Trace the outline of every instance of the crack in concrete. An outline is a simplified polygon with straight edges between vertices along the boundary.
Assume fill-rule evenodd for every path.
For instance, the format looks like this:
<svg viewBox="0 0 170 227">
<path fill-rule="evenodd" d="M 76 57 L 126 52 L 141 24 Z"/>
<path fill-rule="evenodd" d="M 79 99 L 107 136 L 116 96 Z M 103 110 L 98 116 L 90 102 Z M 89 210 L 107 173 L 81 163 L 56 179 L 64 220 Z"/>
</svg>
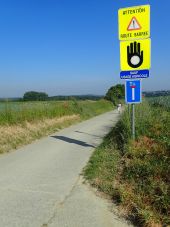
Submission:
<svg viewBox="0 0 170 227">
<path fill-rule="evenodd" d="M 63 201 L 59 203 L 59 206 L 63 206 L 66 201 L 71 195 L 75 188 L 77 186 L 80 179 L 80 175 L 79 174 L 78 178 L 73 186 L 70 191 L 68 195 L 66 195 Z"/>
<path fill-rule="evenodd" d="M 60 207 L 61 208 L 69 197 L 70 197 L 76 186 L 77 186 L 81 176 L 79 175 L 77 180 L 76 180 L 68 194 L 64 197 L 63 201 L 62 201 L 59 203 L 55 203 L 54 206 L 54 210 L 53 214 L 49 219 L 46 224 L 45 222 L 41 227 L 48 227 L 49 224 L 52 224 L 53 220 L 54 219 L 56 215 L 56 211 L 57 207 Z"/>
</svg>

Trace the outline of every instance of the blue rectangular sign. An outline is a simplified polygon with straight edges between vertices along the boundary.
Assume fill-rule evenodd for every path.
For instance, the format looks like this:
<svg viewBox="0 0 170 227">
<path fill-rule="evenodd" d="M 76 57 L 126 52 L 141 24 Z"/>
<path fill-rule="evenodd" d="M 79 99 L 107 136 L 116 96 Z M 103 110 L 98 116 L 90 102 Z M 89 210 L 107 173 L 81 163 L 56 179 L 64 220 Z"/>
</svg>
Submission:
<svg viewBox="0 0 170 227">
<path fill-rule="evenodd" d="M 123 79 L 135 79 L 148 78 L 149 76 L 149 70 L 138 70 L 136 71 L 124 71 L 120 72 L 120 78 Z"/>
<path fill-rule="evenodd" d="M 128 80 L 126 81 L 125 92 L 125 99 L 126 103 L 132 104 L 135 103 L 139 103 L 143 100 L 140 99 L 142 99 L 141 84 L 141 80 Z"/>
</svg>

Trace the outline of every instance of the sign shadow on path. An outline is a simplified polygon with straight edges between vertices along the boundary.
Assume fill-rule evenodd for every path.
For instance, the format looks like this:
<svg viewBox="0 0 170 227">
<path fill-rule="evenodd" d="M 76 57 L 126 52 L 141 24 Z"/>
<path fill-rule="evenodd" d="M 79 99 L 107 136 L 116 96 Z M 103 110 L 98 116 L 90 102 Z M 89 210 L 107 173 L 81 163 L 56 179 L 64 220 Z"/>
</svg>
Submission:
<svg viewBox="0 0 170 227">
<path fill-rule="evenodd" d="M 96 148 L 96 147 L 92 145 L 82 141 L 78 140 L 63 136 L 50 136 L 53 138 L 64 141 L 65 142 L 79 145 L 85 147 L 87 147 Z"/>
</svg>

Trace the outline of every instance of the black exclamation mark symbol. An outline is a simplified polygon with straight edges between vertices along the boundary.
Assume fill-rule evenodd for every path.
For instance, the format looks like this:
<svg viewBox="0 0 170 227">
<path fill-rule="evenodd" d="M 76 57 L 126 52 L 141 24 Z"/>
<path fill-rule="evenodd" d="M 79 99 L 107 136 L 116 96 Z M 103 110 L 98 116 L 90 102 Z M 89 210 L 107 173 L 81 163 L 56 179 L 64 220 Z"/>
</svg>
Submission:
<svg viewBox="0 0 170 227">
<path fill-rule="evenodd" d="M 135 20 L 133 18 L 133 27 L 135 30 Z"/>
</svg>

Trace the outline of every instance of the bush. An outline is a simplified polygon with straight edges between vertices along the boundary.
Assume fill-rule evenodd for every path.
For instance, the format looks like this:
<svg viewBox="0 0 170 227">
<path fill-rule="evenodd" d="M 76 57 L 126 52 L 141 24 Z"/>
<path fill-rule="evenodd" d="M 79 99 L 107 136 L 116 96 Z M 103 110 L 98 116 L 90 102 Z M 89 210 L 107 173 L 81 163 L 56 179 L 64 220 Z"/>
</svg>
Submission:
<svg viewBox="0 0 170 227">
<path fill-rule="evenodd" d="M 48 94 L 47 94 L 43 92 L 28 91 L 30 92 L 26 92 L 23 97 L 23 100 L 26 101 L 46 101 L 48 98 Z"/>
</svg>

